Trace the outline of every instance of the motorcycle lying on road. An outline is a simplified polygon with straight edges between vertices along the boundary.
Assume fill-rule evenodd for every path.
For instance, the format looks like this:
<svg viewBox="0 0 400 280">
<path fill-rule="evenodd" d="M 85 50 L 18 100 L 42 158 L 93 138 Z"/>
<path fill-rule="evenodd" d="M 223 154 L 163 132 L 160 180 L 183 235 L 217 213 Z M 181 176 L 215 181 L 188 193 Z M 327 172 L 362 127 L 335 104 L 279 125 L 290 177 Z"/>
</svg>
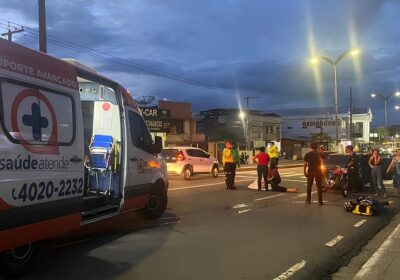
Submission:
<svg viewBox="0 0 400 280">
<path fill-rule="evenodd" d="M 346 167 L 342 167 L 338 165 L 332 168 L 329 168 L 323 165 L 321 168 L 323 169 L 323 173 L 321 187 L 322 185 L 322 191 L 325 192 L 329 189 L 336 189 L 341 191 L 342 195 L 346 198 L 348 194 L 348 168 Z"/>
</svg>

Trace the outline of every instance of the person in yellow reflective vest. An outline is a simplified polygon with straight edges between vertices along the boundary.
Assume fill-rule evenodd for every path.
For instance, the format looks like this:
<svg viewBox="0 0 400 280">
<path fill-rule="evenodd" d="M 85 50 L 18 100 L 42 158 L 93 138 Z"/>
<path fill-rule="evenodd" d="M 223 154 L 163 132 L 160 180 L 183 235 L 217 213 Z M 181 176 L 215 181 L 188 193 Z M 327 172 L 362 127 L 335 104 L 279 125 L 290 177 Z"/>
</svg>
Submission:
<svg viewBox="0 0 400 280">
<path fill-rule="evenodd" d="M 270 144 L 270 146 L 268 150 L 268 154 L 270 158 L 270 164 L 276 166 L 278 165 L 279 156 L 279 152 L 277 147 L 273 141 L 271 141 Z"/>
<path fill-rule="evenodd" d="M 224 166 L 226 189 L 230 190 L 234 190 L 237 188 L 234 186 L 234 182 L 236 167 L 236 161 L 234 157 L 234 152 L 232 152 L 232 143 L 229 141 L 227 141 L 225 146 L 226 146 L 223 151 L 222 158 L 222 162 Z"/>
</svg>

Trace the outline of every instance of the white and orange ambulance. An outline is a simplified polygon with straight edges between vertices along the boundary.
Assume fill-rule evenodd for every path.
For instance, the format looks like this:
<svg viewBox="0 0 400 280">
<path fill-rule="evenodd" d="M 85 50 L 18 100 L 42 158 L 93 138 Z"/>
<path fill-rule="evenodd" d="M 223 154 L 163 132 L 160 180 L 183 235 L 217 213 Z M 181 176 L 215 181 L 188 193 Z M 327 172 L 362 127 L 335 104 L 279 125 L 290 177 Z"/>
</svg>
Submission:
<svg viewBox="0 0 400 280">
<path fill-rule="evenodd" d="M 72 60 L 61 60 L 0 38 L 0 266 L 3 272 L 13 275 L 19 275 L 27 270 L 37 241 L 77 229 L 83 225 L 108 218 L 132 210 L 141 209 L 146 218 L 155 219 L 163 214 L 167 206 L 168 179 L 165 163 L 159 155 L 162 149 L 161 138 L 157 137 L 154 142 L 138 108 L 128 91 L 115 82 L 100 75 L 94 70 Z"/>
</svg>

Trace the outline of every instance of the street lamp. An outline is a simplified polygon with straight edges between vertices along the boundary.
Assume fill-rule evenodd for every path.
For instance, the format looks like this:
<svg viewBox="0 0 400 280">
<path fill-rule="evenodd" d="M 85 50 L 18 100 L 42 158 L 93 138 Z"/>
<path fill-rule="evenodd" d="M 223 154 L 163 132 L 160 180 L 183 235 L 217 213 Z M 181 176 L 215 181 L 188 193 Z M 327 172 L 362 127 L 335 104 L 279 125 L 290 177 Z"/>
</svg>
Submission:
<svg viewBox="0 0 400 280">
<path fill-rule="evenodd" d="M 321 60 L 325 61 L 333 66 L 334 82 L 334 97 L 335 113 L 335 117 L 336 139 L 336 151 L 338 151 L 339 140 L 338 115 L 338 103 L 337 82 L 337 64 L 347 55 L 355 56 L 359 55 L 360 51 L 357 49 L 351 49 L 341 53 L 335 61 L 325 56 L 319 56 L 313 57 L 310 61 L 311 64 L 317 64 Z"/>
<path fill-rule="evenodd" d="M 398 92 L 394 92 L 386 96 L 383 95 L 379 93 L 372 93 L 371 96 L 372 98 L 379 97 L 384 100 L 384 121 L 385 129 L 387 126 L 387 102 L 391 97 L 396 96 L 400 96 L 400 91 L 396 91 Z M 398 106 L 395 106 L 395 108 L 396 110 Z"/>
</svg>

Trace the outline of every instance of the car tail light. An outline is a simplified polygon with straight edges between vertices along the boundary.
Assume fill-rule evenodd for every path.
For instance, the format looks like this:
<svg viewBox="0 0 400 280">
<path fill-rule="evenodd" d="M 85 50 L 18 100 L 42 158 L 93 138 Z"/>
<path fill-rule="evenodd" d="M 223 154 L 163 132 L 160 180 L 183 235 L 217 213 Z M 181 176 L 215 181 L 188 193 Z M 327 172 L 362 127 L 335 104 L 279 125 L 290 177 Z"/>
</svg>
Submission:
<svg viewBox="0 0 400 280">
<path fill-rule="evenodd" d="M 179 161 L 184 161 L 185 159 L 184 155 L 182 151 L 179 151 L 177 155 L 176 156 L 176 160 Z"/>
</svg>

